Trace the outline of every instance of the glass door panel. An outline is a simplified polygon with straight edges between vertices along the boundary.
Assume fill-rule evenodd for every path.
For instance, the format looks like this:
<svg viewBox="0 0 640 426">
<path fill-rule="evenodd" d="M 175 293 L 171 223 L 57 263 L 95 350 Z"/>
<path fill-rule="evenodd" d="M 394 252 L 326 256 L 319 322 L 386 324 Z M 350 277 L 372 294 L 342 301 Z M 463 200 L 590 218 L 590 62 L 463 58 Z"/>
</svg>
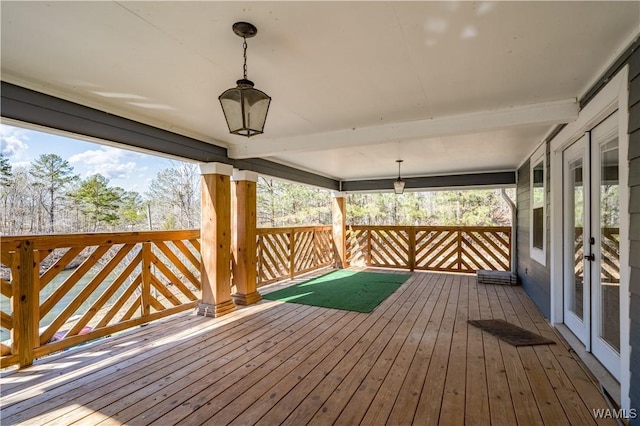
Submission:
<svg viewBox="0 0 640 426">
<path fill-rule="evenodd" d="M 583 231 L 584 225 L 583 221 L 584 211 L 583 163 L 582 157 L 569 164 L 569 186 L 573 189 L 568 195 L 568 204 L 572 204 L 569 211 L 573 211 L 573 215 L 569 218 L 572 223 L 568 225 L 573 230 L 571 240 L 573 248 L 572 255 L 573 263 L 573 273 L 570 279 L 570 292 L 569 309 L 573 312 L 582 320 L 584 311 L 583 305 L 584 299 L 584 251 Z"/>
<path fill-rule="evenodd" d="M 594 257 L 591 276 L 592 310 L 591 351 L 613 376 L 620 380 L 620 223 L 620 188 L 619 177 L 620 151 L 618 145 L 618 129 L 617 112 L 592 129 L 591 153 L 592 161 L 591 194 L 593 198 L 592 203 L 592 227 L 591 232 L 594 239 Z"/>
<path fill-rule="evenodd" d="M 589 241 L 590 237 L 589 216 L 588 202 L 589 198 L 585 186 L 588 188 L 588 133 L 563 152 L 563 241 L 564 251 L 563 255 L 564 273 L 564 322 L 585 345 L 589 347 L 589 319 L 590 304 L 589 297 L 590 265 L 584 254 L 590 251 Z"/>
<path fill-rule="evenodd" d="M 618 158 L 618 143 L 617 138 L 610 142 L 600 145 L 600 195 L 600 257 L 599 261 L 600 273 L 600 294 L 601 312 L 599 326 L 599 336 L 619 352 L 620 348 L 620 301 L 619 287 L 620 283 L 620 268 L 619 201 Z"/>
</svg>

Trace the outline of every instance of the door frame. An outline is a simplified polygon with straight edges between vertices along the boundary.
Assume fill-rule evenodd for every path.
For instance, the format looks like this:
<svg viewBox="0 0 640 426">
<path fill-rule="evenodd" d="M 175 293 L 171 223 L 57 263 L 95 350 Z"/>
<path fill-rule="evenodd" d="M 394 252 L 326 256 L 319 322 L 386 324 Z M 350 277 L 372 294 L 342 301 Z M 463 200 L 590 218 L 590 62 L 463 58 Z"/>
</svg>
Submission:
<svg viewBox="0 0 640 426">
<path fill-rule="evenodd" d="M 620 218 L 620 343 L 621 367 L 620 373 L 621 401 L 621 408 L 630 409 L 630 352 L 629 339 L 630 335 L 629 252 L 629 217 L 628 210 L 629 196 L 627 155 L 628 151 L 628 80 L 629 66 L 625 65 L 580 112 L 576 121 L 568 124 L 550 143 L 551 168 L 550 173 L 551 221 L 550 228 L 551 236 L 563 234 L 563 201 L 562 197 L 563 187 L 563 150 L 576 141 L 617 109 L 620 113 L 618 119 L 618 132 L 619 148 L 622 159 L 619 164 L 620 190 L 620 211 L 625 212 Z M 550 256 L 550 299 L 551 305 L 550 320 L 551 324 L 560 324 L 564 322 L 563 313 L 563 239 L 551 237 Z"/>
</svg>

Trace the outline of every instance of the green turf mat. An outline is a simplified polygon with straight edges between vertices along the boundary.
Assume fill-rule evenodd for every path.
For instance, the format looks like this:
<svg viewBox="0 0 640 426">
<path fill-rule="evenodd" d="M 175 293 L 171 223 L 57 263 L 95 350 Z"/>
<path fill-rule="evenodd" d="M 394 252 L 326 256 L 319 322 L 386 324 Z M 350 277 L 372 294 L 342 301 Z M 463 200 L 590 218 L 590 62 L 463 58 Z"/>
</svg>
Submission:
<svg viewBox="0 0 640 426">
<path fill-rule="evenodd" d="M 273 300 L 359 312 L 369 313 L 407 280 L 412 275 L 406 274 L 394 274 L 371 272 L 362 272 L 346 270 L 337 270 L 301 283 L 263 295 L 263 299 Z"/>
</svg>

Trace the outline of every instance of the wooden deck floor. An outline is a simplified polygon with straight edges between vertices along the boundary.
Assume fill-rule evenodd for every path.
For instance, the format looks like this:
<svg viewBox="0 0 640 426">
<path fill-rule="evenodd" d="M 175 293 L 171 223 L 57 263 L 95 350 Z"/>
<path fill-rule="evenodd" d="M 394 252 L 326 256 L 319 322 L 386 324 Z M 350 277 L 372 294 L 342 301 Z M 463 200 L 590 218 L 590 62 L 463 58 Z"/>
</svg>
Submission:
<svg viewBox="0 0 640 426">
<path fill-rule="evenodd" d="M 126 424 L 297 425 L 305 424 L 378 425 L 486 424 L 505 425 L 595 425 L 591 410 L 607 407 L 596 386 L 552 330 L 520 287 L 477 285 L 474 276 L 425 273 L 417 273 L 370 314 L 267 301 L 217 319 L 183 315 L 164 322 L 143 327 L 131 333 L 43 360 L 33 367 L 0 378 L 2 424 Z M 556 345 L 515 348 L 467 324 L 467 319 L 502 318 L 557 341 Z"/>
</svg>

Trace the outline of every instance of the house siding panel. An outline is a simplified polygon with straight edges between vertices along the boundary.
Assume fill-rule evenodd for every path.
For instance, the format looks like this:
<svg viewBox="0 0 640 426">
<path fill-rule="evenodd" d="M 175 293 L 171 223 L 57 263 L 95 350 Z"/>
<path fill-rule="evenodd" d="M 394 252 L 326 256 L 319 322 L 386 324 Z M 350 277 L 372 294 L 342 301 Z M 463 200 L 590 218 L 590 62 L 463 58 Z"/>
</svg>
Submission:
<svg viewBox="0 0 640 426">
<path fill-rule="evenodd" d="M 550 271 L 549 266 L 550 238 L 550 196 L 549 191 L 550 187 L 549 174 L 549 149 L 547 145 L 547 168 L 546 173 L 547 193 L 546 216 L 546 240 L 547 256 L 546 267 L 530 257 L 530 162 L 528 161 L 518 170 L 517 199 L 518 216 L 517 221 L 517 272 L 519 280 L 527 293 L 547 319 L 550 315 Z"/>
<path fill-rule="evenodd" d="M 631 269 L 630 274 L 630 281 L 631 303 L 630 310 L 631 322 L 630 326 L 631 366 L 630 391 L 631 407 L 640 411 L 640 365 L 640 49 L 636 49 L 630 58 L 629 87 L 630 91 L 629 100 L 630 109 L 629 114 L 629 176 L 630 198 L 629 202 L 630 224 L 630 251 L 629 256 Z M 640 426 L 640 417 L 630 420 L 631 425 Z"/>
<path fill-rule="evenodd" d="M 633 267 L 632 265 L 630 272 L 630 292 L 636 294 L 640 294 L 640 267 Z"/>
<path fill-rule="evenodd" d="M 640 241 L 636 241 L 632 240 L 630 243 L 630 252 L 640 253 Z M 640 256 L 635 256 L 637 257 L 631 257 L 629 262 L 631 267 L 640 268 Z"/>
<path fill-rule="evenodd" d="M 631 133 L 636 131 L 640 129 L 640 104 L 636 104 L 630 108 L 629 113 L 629 132 Z"/>
<path fill-rule="evenodd" d="M 631 107 L 640 102 L 640 85 L 634 85 L 630 87 L 629 104 L 630 108 Z"/>
<path fill-rule="evenodd" d="M 630 135 L 629 148 L 629 155 L 627 159 L 632 160 L 636 158 L 640 158 L 640 132 L 635 132 Z"/>
<path fill-rule="evenodd" d="M 632 213 L 640 213 L 640 186 L 636 185 L 637 186 L 631 186 L 630 189 L 629 212 Z"/>
<path fill-rule="evenodd" d="M 631 160 L 629 165 L 630 169 L 629 170 L 629 185 L 631 188 L 640 186 L 640 158 L 636 158 Z"/>
<path fill-rule="evenodd" d="M 640 75 L 640 55 L 638 55 L 638 50 L 636 49 L 631 56 L 629 60 L 630 70 L 629 74 L 630 80 L 632 80 L 638 76 Z"/>
<path fill-rule="evenodd" d="M 640 323 L 640 310 L 636 309 L 630 311 L 630 315 L 631 319 L 637 323 Z M 634 306 L 640 306 L 640 295 L 636 294 L 631 294 L 631 305 Z"/>
</svg>

